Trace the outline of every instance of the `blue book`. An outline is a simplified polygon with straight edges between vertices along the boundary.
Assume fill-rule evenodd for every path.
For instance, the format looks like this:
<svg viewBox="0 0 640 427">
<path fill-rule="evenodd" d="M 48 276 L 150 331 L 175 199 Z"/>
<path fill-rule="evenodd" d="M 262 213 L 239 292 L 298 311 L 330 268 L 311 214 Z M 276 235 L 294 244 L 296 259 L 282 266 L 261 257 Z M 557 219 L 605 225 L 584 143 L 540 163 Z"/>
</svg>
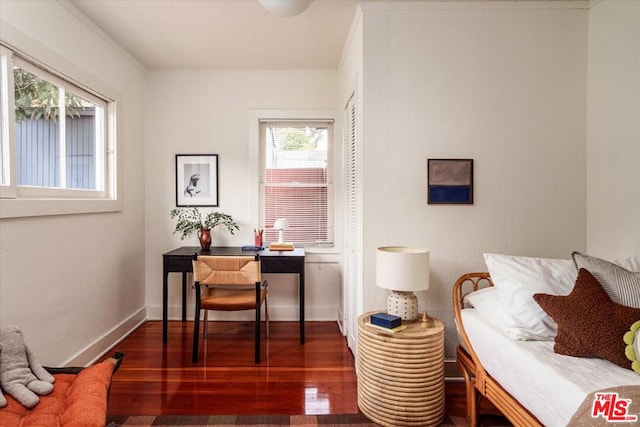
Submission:
<svg viewBox="0 0 640 427">
<path fill-rule="evenodd" d="M 370 320 L 371 324 L 391 329 L 401 326 L 402 322 L 401 317 L 384 313 L 377 313 L 370 316 Z"/>
<path fill-rule="evenodd" d="M 260 251 L 264 249 L 264 246 L 245 245 L 246 246 L 242 246 L 242 250 L 245 251 Z"/>
</svg>

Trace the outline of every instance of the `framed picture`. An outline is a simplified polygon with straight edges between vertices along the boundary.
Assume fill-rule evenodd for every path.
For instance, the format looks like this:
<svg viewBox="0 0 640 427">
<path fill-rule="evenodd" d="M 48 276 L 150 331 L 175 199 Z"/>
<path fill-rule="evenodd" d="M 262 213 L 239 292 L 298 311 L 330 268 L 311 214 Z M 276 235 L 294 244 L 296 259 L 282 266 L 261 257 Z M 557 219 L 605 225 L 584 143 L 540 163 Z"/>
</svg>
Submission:
<svg viewBox="0 0 640 427">
<path fill-rule="evenodd" d="M 203 206 L 216 207 L 219 205 L 218 196 L 218 154 L 176 154 L 176 206 L 180 207 L 193 206 Z"/>
<path fill-rule="evenodd" d="M 428 204 L 473 204 L 473 159 L 428 159 Z"/>
</svg>

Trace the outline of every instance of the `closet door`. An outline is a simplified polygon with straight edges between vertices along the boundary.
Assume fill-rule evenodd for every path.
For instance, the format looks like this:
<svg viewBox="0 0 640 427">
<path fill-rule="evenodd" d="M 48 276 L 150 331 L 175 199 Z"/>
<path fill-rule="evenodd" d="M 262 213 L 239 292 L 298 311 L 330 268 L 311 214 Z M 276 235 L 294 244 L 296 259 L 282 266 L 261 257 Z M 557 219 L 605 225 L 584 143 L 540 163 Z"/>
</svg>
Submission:
<svg viewBox="0 0 640 427">
<path fill-rule="evenodd" d="M 358 131 L 358 115 L 356 98 L 353 94 L 345 107 L 345 133 L 344 137 L 345 155 L 345 186 L 346 190 L 345 211 L 345 237 L 343 289 L 342 294 L 343 300 L 341 306 L 344 311 L 340 317 L 343 321 L 343 331 L 346 335 L 349 347 L 355 351 L 357 340 L 357 319 L 362 300 L 362 209 L 360 175 L 360 161 Z"/>
</svg>

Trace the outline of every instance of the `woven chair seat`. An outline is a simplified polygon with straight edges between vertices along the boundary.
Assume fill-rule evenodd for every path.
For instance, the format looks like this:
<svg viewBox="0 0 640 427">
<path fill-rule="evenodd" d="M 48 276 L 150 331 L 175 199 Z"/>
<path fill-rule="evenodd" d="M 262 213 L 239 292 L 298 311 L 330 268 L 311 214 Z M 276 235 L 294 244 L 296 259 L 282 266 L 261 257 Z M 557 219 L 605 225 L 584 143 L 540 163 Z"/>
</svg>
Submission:
<svg viewBox="0 0 640 427">
<path fill-rule="evenodd" d="M 214 288 L 209 288 L 201 300 L 201 309 L 227 311 L 249 310 L 256 308 L 255 289 L 236 289 Z M 262 288 L 261 295 L 261 303 L 264 303 L 268 292 Z"/>
</svg>

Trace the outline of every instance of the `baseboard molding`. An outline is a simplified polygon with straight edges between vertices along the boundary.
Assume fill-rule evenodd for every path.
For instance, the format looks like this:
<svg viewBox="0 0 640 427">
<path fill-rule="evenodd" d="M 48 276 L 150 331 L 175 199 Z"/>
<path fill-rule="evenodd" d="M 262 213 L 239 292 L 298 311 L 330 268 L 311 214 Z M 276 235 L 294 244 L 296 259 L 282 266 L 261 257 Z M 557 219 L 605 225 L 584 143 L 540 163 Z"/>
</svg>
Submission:
<svg viewBox="0 0 640 427">
<path fill-rule="evenodd" d="M 445 359 L 445 381 L 464 381 L 462 374 L 457 365 L 455 359 Z"/>
<path fill-rule="evenodd" d="M 115 345 L 121 341 L 143 323 L 147 320 L 147 312 L 146 307 L 143 307 L 89 345 L 83 349 L 67 361 L 63 366 L 90 366 L 100 359 L 110 349 Z"/>
<path fill-rule="evenodd" d="M 339 329 L 343 336 L 346 336 L 346 331 L 344 323 L 344 318 L 342 309 L 338 306 L 337 315 L 337 321 Z"/>
</svg>

